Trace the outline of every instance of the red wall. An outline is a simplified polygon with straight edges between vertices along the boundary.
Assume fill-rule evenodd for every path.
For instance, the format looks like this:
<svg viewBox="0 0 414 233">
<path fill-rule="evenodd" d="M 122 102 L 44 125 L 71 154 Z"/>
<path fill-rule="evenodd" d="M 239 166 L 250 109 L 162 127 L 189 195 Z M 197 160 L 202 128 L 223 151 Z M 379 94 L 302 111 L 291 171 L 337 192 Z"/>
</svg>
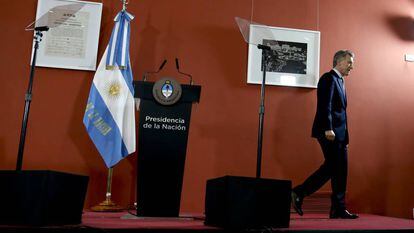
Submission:
<svg viewBox="0 0 414 233">
<path fill-rule="evenodd" d="M 190 131 L 181 207 L 182 212 L 203 212 L 206 179 L 225 175 L 255 176 L 258 120 L 259 85 L 246 85 L 247 48 L 234 21 L 235 15 L 249 19 L 253 12 L 253 20 L 268 25 L 321 31 L 321 73 L 330 69 L 333 52 L 339 49 L 352 49 L 356 54 L 355 67 L 347 82 L 349 110 L 350 143 L 348 197 L 349 208 L 357 212 L 379 214 L 411 218 L 414 205 L 414 186 L 412 180 L 414 176 L 414 109 L 414 63 L 407 63 L 402 59 L 405 53 L 414 53 L 414 2 L 407 0 L 353 0 L 347 1 L 325 0 L 176 0 L 144 0 L 130 2 L 128 10 L 136 16 L 132 24 L 131 45 L 131 57 L 135 79 L 140 79 L 144 71 L 156 69 L 165 57 L 168 61 L 162 75 L 178 75 L 173 64 L 174 57 L 180 58 L 182 70 L 193 75 L 196 83 L 203 86 L 200 104 L 194 106 Z M 97 151 L 87 135 L 82 123 L 83 114 L 94 72 L 45 68 L 38 68 L 36 72 L 23 169 L 51 169 L 89 175 L 90 181 L 85 208 L 104 200 L 106 185 L 106 168 Z M 263 177 L 292 180 L 296 186 L 321 164 L 322 156 L 317 142 L 309 137 L 316 105 L 315 89 L 267 86 L 266 107 L 263 153 Z M 35 17 L 37 1 L 33 0 L 22 2 L 1 0 L 2 12 L 0 19 L 1 36 L 0 77 L 1 82 L 0 101 L 0 169 L 14 169 L 16 160 L 24 101 L 24 95 L 28 82 L 32 35 L 22 29 Z M 113 200 L 125 207 L 135 201 L 136 154 L 124 160 L 114 169 Z M 112 30 L 113 18 L 121 6 L 119 0 L 105 0 L 104 5 L 98 57 L 101 57 Z M 329 184 L 322 189 L 329 190 Z"/>
</svg>

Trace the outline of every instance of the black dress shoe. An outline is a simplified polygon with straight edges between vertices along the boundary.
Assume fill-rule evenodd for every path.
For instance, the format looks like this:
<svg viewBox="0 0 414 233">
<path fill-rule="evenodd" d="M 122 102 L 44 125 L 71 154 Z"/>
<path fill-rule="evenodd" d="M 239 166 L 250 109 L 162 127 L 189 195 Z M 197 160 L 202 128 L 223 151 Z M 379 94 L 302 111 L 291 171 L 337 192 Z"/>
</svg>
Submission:
<svg viewBox="0 0 414 233">
<path fill-rule="evenodd" d="M 303 215 L 302 206 L 303 202 L 303 198 L 299 197 L 293 190 L 291 193 L 292 205 L 295 211 L 301 216 Z"/>
<path fill-rule="evenodd" d="M 332 211 L 331 209 L 330 214 L 330 219 L 356 219 L 360 217 L 356 214 L 351 213 L 347 210 L 337 211 Z"/>
</svg>

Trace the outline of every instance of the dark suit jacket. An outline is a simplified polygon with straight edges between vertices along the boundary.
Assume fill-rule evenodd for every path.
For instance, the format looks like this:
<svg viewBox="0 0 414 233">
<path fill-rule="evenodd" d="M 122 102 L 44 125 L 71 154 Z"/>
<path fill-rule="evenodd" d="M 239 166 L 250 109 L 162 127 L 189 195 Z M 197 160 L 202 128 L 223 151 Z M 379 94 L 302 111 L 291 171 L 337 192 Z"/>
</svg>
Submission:
<svg viewBox="0 0 414 233">
<path fill-rule="evenodd" d="M 346 95 L 344 91 L 342 82 L 337 73 L 333 70 L 324 74 L 323 74 L 318 83 L 317 94 L 317 108 L 312 130 L 312 137 L 319 138 L 319 139 L 325 137 L 325 130 L 333 130 L 335 134 L 335 141 L 348 144 L 349 140 L 347 125 L 347 119 L 346 108 L 347 104 Z"/>
</svg>

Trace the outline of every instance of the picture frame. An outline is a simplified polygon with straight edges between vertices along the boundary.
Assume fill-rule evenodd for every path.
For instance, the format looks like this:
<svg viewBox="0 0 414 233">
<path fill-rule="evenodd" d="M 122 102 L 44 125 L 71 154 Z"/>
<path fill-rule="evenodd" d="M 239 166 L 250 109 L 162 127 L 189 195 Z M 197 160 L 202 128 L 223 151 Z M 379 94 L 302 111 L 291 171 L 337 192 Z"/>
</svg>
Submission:
<svg viewBox="0 0 414 233">
<path fill-rule="evenodd" d="M 94 71 L 96 70 L 99 38 L 102 10 L 103 3 L 85 1 L 71 0 L 39 0 L 37 8 L 36 20 L 46 14 L 52 9 L 60 9 L 53 12 L 57 15 L 56 19 L 49 17 L 47 20 L 52 24 L 57 24 L 62 17 L 59 16 L 66 13 L 58 7 L 70 4 L 83 4 L 82 9 L 70 16 L 71 18 L 66 21 L 62 27 L 50 28 L 48 32 L 43 33 L 43 37 L 38 49 L 36 66 L 41 67 L 45 67 Z M 34 44 L 33 42 L 32 57 L 34 52 Z"/>
<path fill-rule="evenodd" d="M 256 46 L 259 44 L 268 46 L 272 49 L 268 53 L 268 62 L 266 76 L 266 85 L 273 85 L 293 87 L 316 88 L 319 79 L 320 35 L 320 31 L 315 31 L 277 27 L 272 27 L 263 25 L 251 24 L 250 27 L 249 38 L 247 84 L 261 84 L 263 77 L 262 67 L 263 57 L 263 51 Z"/>
</svg>

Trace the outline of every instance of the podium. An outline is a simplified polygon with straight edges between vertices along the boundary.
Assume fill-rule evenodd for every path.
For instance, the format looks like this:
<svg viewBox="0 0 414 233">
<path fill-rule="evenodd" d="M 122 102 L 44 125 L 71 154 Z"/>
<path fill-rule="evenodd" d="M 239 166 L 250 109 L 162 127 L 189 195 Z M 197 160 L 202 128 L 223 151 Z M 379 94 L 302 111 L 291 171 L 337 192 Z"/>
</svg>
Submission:
<svg viewBox="0 0 414 233">
<path fill-rule="evenodd" d="M 192 104 L 200 101 L 201 86 L 195 85 L 181 85 L 181 97 L 176 103 L 169 105 L 162 105 L 155 99 L 153 94 L 154 82 L 134 81 L 135 98 L 140 98 L 139 129 L 137 151 L 138 151 L 137 166 L 137 215 L 141 216 L 162 217 L 178 217 L 179 213 L 183 177 L 186 154 L 188 135 L 190 123 Z"/>
</svg>

